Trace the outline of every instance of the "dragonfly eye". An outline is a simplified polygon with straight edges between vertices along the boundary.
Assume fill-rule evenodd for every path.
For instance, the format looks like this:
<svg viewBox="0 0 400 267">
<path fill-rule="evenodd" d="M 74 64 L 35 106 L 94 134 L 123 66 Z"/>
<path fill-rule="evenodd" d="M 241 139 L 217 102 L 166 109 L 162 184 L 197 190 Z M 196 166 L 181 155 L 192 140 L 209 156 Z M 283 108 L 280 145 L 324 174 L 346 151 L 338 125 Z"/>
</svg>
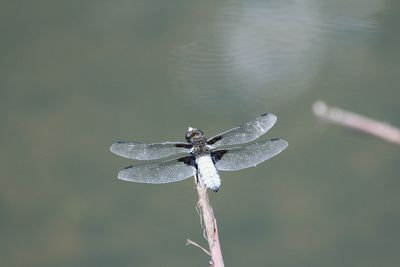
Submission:
<svg viewBox="0 0 400 267">
<path fill-rule="evenodd" d="M 192 142 L 193 138 L 200 137 L 198 136 L 203 136 L 203 132 L 200 130 L 192 128 L 188 128 L 190 129 L 187 133 L 185 137 L 185 138 L 188 142 Z"/>
<path fill-rule="evenodd" d="M 193 135 L 193 131 L 189 131 L 188 133 L 187 131 L 185 138 L 187 142 L 191 142 L 191 139 Z"/>
</svg>

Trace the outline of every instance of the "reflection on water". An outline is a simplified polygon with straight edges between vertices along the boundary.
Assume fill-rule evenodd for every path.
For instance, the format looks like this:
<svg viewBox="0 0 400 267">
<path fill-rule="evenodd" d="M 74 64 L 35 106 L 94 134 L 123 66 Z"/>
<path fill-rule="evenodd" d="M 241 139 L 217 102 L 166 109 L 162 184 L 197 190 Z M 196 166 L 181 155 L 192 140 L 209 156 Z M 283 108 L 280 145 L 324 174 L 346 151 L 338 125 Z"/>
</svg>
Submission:
<svg viewBox="0 0 400 267">
<path fill-rule="evenodd" d="M 308 89 L 311 81 L 317 75 L 318 67 L 324 59 L 326 44 L 333 38 L 348 39 L 362 41 L 363 37 L 377 30 L 377 26 L 372 16 L 365 16 L 369 13 L 378 11 L 376 5 L 374 9 L 364 4 L 354 11 L 343 14 L 336 14 L 338 6 L 332 11 L 330 6 L 325 7 L 312 0 L 290 1 L 260 1 L 222 1 L 217 9 L 213 19 L 203 27 L 198 27 L 191 42 L 177 47 L 172 59 L 172 74 L 178 81 L 183 93 L 210 101 L 214 100 L 220 102 L 224 95 L 228 94 L 245 102 L 252 101 L 257 98 L 267 104 L 282 99 L 298 95 Z"/>
</svg>

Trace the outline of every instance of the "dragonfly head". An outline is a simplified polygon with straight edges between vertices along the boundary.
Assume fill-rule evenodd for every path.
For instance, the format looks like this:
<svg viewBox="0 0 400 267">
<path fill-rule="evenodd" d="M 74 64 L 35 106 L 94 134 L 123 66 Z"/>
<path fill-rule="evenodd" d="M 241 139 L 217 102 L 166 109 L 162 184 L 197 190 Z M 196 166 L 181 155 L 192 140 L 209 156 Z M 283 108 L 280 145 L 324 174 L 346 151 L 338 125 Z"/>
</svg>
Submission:
<svg viewBox="0 0 400 267">
<path fill-rule="evenodd" d="M 186 133 L 185 140 L 186 138 L 187 142 L 192 143 L 201 138 L 204 138 L 204 135 L 202 131 L 195 128 L 189 127 L 188 128 L 188 132 Z"/>
</svg>

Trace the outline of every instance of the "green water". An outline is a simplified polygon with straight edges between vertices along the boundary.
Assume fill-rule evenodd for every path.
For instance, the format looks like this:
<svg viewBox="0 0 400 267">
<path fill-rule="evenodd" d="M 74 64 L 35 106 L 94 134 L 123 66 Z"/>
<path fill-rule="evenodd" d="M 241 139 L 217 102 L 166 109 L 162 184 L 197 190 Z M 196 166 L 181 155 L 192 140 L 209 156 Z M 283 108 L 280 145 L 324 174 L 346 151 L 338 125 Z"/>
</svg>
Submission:
<svg viewBox="0 0 400 267">
<path fill-rule="evenodd" d="M 255 168 L 222 174 L 222 189 L 210 198 L 219 223 L 221 244 L 226 266 L 397 266 L 400 262 L 400 147 L 381 140 L 322 123 L 313 116 L 310 105 L 317 99 L 399 126 L 400 22 L 398 1 L 310 1 L 116 1 L 3 1 L 0 13 L 1 36 L 0 49 L 0 161 L 0 256 L 3 266 L 207 266 L 208 257 L 196 248 L 184 246 L 187 237 L 206 246 L 195 209 L 196 197 L 192 180 L 166 185 L 144 185 L 117 181 L 118 170 L 135 162 L 114 156 L 107 149 L 117 140 L 154 141 L 183 141 L 187 126 L 196 127 L 211 135 L 240 124 L 262 113 L 271 112 L 278 116 L 278 122 L 265 138 L 281 137 L 289 141 L 289 148 L 278 156 Z"/>
</svg>

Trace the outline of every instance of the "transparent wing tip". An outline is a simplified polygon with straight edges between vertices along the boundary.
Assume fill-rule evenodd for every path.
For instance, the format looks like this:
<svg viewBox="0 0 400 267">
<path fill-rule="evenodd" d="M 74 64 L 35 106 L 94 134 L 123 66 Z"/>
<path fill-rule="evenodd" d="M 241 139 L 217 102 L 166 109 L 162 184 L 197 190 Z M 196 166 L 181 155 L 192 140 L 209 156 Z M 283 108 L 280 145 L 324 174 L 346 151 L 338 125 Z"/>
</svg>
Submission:
<svg viewBox="0 0 400 267">
<path fill-rule="evenodd" d="M 119 172 L 117 176 L 119 180 L 128 181 L 132 181 L 132 179 L 129 179 L 126 174 L 126 170 L 131 168 L 133 166 L 129 166 L 125 168 L 120 171 Z"/>
<path fill-rule="evenodd" d="M 286 149 L 288 146 L 288 142 L 285 140 L 281 139 L 281 141 L 283 145 L 283 149 Z"/>
<path fill-rule="evenodd" d="M 273 142 L 279 143 L 279 147 L 280 149 L 278 153 L 279 153 L 284 150 L 288 147 L 288 142 L 286 140 L 278 138 L 271 139 L 272 143 Z"/>
<path fill-rule="evenodd" d="M 275 114 L 271 113 L 266 113 L 259 116 L 260 117 L 264 119 L 266 119 L 270 122 L 271 122 L 272 125 L 275 124 L 276 120 L 277 122 L 277 116 Z"/>
<path fill-rule="evenodd" d="M 118 143 L 115 143 L 111 145 L 109 149 L 111 152 L 115 154 L 115 148 Z"/>
<path fill-rule="evenodd" d="M 109 149 L 111 152 L 117 155 L 121 156 L 121 154 L 119 150 L 122 142 L 117 142 L 113 144 L 112 144 Z"/>
</svg>

